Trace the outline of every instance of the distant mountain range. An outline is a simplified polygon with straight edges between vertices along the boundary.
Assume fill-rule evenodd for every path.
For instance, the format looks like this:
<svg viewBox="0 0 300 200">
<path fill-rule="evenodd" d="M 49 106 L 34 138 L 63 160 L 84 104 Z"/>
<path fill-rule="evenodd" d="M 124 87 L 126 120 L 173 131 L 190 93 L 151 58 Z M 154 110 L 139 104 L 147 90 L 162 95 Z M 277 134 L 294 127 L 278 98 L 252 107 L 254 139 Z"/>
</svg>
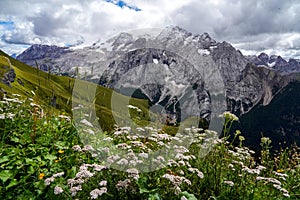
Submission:
<svg viewBox="0 0 300 200">
<path fill-rule="evenodd" d="M 270 67 L 271 68 L 275 70 L 280 72 L 282 74 L 300 73 L 300 60 L 295 59 L 291 58 L 287 61 L 280 56 L 274 55 L 272 55 L 270 56 L 265 53 L 262 53 L 257 56 L 248 56 L 248 60 L 254 64 L 258 66 Z"/>
<path fill-rule="evenodd" d="M 173 117 L 180 121 L 184 116 L 192 113 L 209 120 L 215 112 L 228 110 L 242 117 L 238 126 L 249 139 L 249 144 L 255 147 L 259 146 L 259 141 L 261 132 L 273 139 L 275 147 L 281 141 L 286 140 L 290 145 L 294 140 L 300 144 L 299 127 L 300 109 L 298 105 L 300 101 L 299 92 L 299 79 L 300 65 L 298 60 L 292 59 L 288 61 L 279 56 L 272 56 L 262 53 L 258 56 L 245 56 L 230 44 L 226 42 L 217 42 L 206 33 L 202 34 L 193 34 L 179 27 L 168 27 L 153 33 L 136 34 L 132 33 L 122 33 L 106 41 L 98 41 L 91 46 L 79 49 L 42 45 L 33 45 L 16 58 L 29 65 L 52 73 L 76 77 L 99 84 L 106 87 L 115 89 L 128 95 L 146 99 L 154 106 L 162 107 Z M 221 95 L 225 95 L 225 101 L 219 100 L 214 104 L 213 100 L 218 99 Z M 139 91 L 125 93 L 139 87 Z M 193 94 L 188 92 L 189 87 L 193 90 Z"/>
</svg>

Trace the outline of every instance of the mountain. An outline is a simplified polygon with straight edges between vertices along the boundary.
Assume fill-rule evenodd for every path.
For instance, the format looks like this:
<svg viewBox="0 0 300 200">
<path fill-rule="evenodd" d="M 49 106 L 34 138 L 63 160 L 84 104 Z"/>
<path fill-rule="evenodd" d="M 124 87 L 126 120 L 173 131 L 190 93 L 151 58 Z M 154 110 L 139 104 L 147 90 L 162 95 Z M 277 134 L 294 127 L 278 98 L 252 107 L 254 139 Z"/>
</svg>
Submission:
<svg viewBox="0 0 300 200">
<path fill-rule="evenodd" d="M 150 30 L 126 33 L 122 33 L 105 41 L 97 41 L 91 46 L 80 49 L 68 48 L 58 48 L 56 53 L 51 46 L 34 46 L 17 57 L 21 61 L 33 66 L 45 64 L 53 73 L 69 75 L 93 82 L 116 91 L 125 95 L 148 100 L 152 111 L 160 113 L 172 119 L 172 125 L 179 123 L 188 116 L 195 115 L 208 121 L 227 109 L 241 117 L 240 124 L 251 124 L 257 114 L 270 107 L 276 109 L 273 105 L 282 106 L 288 93 L 292 83 L 297 82 L 294 73 L 298 72 L 298 61 L 292 59 L 288 62 L 279 56 L 270 56 L 263 54 L 258 56 L 246 57 L 229 43 L 225 42 L 217 42 L 206 33 L 201 34 L 193 34 L 179 27 L 168 27 L 161 30 Z M 261 120 L 261 124 L 256 127 L 245 125 L 239 127 L 246 133 L 267 131 L 273 140 L 278 142 L 278 127 L 264 129 L 263 123 L 269 124 L 268 118 L 273 115 L 281 119 L 281 112 L 269 112 L 270 116 L 256 119 Z M 293 141 L 294 130 L 283 123 L 279 130 L 284 132 L 287 141 Z M 297 124 L 297 109 L 293 109 L 287 117 Z M 278 104 L 274 103 L 278 99 L 282 99 L 282 103 Z M 34 50 L 39 48 L 39 53 Z M 296 95 L 295 100 L 300 99 Z"/>
<path fill-rule="evenodd" d="M 300 61 L 295 59 L 290 58 L 289 61 L 287 61 L 280 56 L 274 55 L 272 55 L 270 56 L 265 53 L 261 53 L 257 56 L 249 56 L 248 58 L 249 62 L 250 62 L 258 66 L 269 67 L 279 72 L 284 75 L 286 74 L 299 73 L 300 71 Z"/>
</svg>

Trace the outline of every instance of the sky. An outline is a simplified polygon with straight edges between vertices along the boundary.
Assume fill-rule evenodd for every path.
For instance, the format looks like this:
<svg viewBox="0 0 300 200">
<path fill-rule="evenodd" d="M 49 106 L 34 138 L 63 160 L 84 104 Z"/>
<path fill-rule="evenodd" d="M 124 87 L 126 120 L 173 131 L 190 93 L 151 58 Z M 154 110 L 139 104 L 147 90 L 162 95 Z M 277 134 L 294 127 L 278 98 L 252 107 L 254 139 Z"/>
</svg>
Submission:
<svg viewBox="0 0 300 200">
<path fill-rule="evenodd" d="M 300 58 L 300 0 L 252 0 L 248 1 L 242 0 L 120 0 L 51 0 L 47 1 L 27 0 L 0 0 L 0 49 L 10 54 L 18 54 L 33 44 L 43 44 L 65 46 L 79 45 L 83 46 L 90 45 L 97 40 L 113 36 L 121 32 L 147 28 L 163 28 L 170 25 L 179 26 L 193 33 L 200 33 L 207 32 L 216 40 L 229 42 L 239 49 L 246 55 L 257 54 L 261 52 L 280 55 L 286 58 Z"/>
</svg>

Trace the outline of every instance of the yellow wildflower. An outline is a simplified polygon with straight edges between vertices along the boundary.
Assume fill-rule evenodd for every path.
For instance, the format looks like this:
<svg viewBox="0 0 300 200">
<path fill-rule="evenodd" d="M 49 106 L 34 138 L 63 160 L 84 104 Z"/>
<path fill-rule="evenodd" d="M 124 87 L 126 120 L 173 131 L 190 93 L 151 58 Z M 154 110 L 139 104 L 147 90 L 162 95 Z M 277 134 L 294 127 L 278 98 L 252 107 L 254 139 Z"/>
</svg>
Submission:
<svg viewBox="0 0 300 200">
<path fill-rule="evenodd" d="M 58 153 L 60 153 L 60 154 L 64 153 L 64 150 L 59 150 Z"/>
<path fill-rule="evenodd" d="M 57 163 L 62 160 L 61 159 L 61 158 L 59 157 L 58 159 L 53 162 Z"/>
<path fill-rule="evenodd" d="M 282 169 L 278 169 L 277 172 L 280 173 L 284 172 L 284 170 Z"/>
<path fill-rule="evenodd" d="M 40 173 L 38 177 L 40 180 L 44 178 L 45 174 L 44 173 Z"/>
</svg>

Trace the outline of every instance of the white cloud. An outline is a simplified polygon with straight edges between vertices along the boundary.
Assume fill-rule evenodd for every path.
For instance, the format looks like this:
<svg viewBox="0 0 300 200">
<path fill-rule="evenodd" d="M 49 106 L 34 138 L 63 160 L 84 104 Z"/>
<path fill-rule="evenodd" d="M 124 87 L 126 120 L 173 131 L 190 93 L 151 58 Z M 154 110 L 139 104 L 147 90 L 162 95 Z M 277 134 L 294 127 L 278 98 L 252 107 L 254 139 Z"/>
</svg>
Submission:
<svg viewBox="0 0 300 200">
<path fill-rule="evenodd" d="M 0 47 L 13 49 L 18 44 L 32 44 L 36 43 L 61 45 L 78 43 L 78 41 L 84 41 L 86 45 L 91 44 L 99 39 L 109 37 L 120 32 L 142 28 L 149 28 L 156 27 L 161 28 L 171 25 L 178 25 L 194 33 L 208 32 L 216 39 L 221 41 L 225 40 L 232 43 L 245 52 L 258 52 L 272 49 L 275 51 L 293 55 L 297 55 L 296 50 L 300 48 L 300 25 L 298 22 L 299 16 L 300 2 L 292 1 L 267 0 L 263 1 L 255 0 L 251 1 L 235 0 L 210 0 L 206 1 L 192 0 L 124 0 L 127 5 L 138 7 L 141 11 L 136 11 L 127 7 L 120 8 L 112 3 L 109 3 L 103 0 L 89 0 L 85 1 L 75 0 L 67 0 L 63 2 L 55 0 L 45 2 L 34 0 L 23 1 L 19 0 L 1 0 L 0 3 L 1 10 L 0 21 L 14 21 L 14 29 L 10 30 L 0 25 L 2 42 Z"/>
</svg>

